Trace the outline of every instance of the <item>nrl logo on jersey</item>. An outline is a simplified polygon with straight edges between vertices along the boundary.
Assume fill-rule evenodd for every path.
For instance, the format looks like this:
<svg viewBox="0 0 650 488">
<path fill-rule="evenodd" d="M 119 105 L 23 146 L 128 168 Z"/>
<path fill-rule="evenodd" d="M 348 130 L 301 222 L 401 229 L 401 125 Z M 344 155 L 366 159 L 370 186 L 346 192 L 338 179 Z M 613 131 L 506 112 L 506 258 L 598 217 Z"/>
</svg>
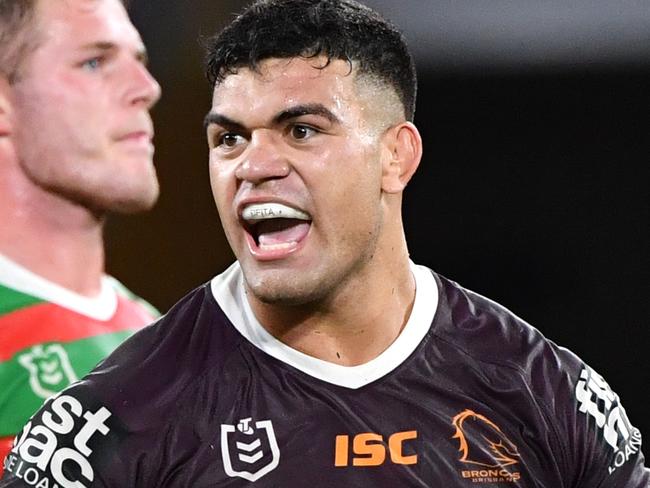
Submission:
<svg viewBox="0 0 650 488">
<path fill-rule="evenodd" d="M 280 453 L 271 420 L 258 421 L 253 423 L 252 418 L 240 419 L 237 425 L 221 424 L 221 448 L 224 470 L 229 477 L 240 477 L 252 482 L 256 481 L 273 470 L 279 465 Z"/>
<path fill-rule="evenodd" d="M 30 375 L 29 381 L 32 389 L 35 394 L 40 397 L 46 399 L 62 390 L 78 379 L 73 369 L 68 356 L 64 348 L 59 344 L 54 344 L 34 346 L 31 350 L 18 356 L 18 360 L 21 365 L 29 371 Z"/>
</svg>

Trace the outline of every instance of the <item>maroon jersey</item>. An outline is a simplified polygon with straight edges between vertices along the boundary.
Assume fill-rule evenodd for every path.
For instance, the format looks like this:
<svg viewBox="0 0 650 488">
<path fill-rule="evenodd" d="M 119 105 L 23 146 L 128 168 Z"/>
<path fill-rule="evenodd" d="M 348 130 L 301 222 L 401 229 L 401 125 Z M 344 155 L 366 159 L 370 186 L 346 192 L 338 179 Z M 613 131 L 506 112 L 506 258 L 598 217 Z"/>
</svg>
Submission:
<svg viewBox="0 0 650 488">
<path fill-rule="evenodd" d="M 5 474 L 0 487 L 247 487 L 367 487 L 371 488 L 501 486 L 561 488 L 648 488 L 650 471 L 644 467 L 640 433 L 631 425 L 618 398 L 603 379 L 568 350 L 558 347 L 503 307 L 423 268 L 413 265 L 417 288 L 412 314 L 399 338 L 377 358 L 361 366 L 345 367 L 309 357 L 280 343 L 257 322 L 244 296 L 241 269 L 236 265 L 187 296 L 157 323 L 136 334 L 81 381 L 47 402 L 22 431 L 5 463 Z"/>
</svg>

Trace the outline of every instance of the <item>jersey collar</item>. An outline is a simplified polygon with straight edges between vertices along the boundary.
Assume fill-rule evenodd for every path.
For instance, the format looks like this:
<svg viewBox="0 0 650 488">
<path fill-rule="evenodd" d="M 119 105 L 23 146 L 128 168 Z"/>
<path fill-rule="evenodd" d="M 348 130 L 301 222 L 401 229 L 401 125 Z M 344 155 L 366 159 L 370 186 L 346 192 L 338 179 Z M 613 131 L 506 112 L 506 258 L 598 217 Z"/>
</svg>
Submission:
<svg viewBox="0 0 650 488">
<path fill-rule="evenodd" d="M 236 261 L 223 273 L 214 278 L 211 283 L 212 294 L 234 327 L 252 344 L 269 355 L 299 370 L 308 375 L 326 382 L 351 389 L 357 389 L 377 380 L 391 372 L 406 360 L 416 349 L 430 329 L 438 304 L 439 291 L 432 272 L 428 268 L 410 263 L 411 270 L 416 282 L 416 293 L 412 311 L 408 321 L 397 339 L 380 355 L 368 362 L 357 366 L 343 366 L 318 359 L 291 348 L 271 335 L 257 320 L 245 296 L 244 289 L 243 274 L 239 265 Z"/>
</svg>

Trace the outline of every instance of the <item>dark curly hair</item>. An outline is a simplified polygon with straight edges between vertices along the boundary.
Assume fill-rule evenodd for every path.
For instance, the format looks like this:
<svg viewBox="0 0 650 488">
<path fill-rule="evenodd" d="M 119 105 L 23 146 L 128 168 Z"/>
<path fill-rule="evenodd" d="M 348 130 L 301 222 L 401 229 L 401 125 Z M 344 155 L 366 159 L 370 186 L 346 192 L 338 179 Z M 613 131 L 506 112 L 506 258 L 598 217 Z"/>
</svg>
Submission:
<svg viewBox="0 0 650 488">
<path fill-rule="evenodd" d="M 396 27 L 373 10 L 353 0 L 258 0 L 247 8 L 231 23 L 207 42 L 206 73 L 211 86 L 221 82 L 225 77 L 243 67 L 257 71 L 260 62 L 269 58 L 313 57 L 324 55 L 328 60 L 339 59 L 355 65 L 358 74 L 365 75 L 384 83 L 395 91 L 403 105 L 405 118 L 412 122 L 414 115 L 417 84 L 414 62 L 403 36 Z"/>
</svg>

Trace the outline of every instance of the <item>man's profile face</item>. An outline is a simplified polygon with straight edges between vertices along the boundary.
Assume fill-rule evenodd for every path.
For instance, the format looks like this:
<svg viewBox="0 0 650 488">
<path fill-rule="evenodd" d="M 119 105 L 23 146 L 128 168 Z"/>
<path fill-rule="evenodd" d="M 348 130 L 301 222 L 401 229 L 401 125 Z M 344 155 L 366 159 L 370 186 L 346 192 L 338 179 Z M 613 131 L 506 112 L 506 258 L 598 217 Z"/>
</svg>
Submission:
<svg viewBox="0 0 650 488">
<path fill-rule="evenodd" d="M 118 0 L 39 0 L 31 34 L 37 38 L 38 46 L 23 62 L 17 82 L 12 86 L 12 100 L 15 119 L 13 134 L 14 146 L 25 176 L 39 187 L 97 211 L 137 211 L 150 208 L 158 197 L 158 184 L 153 163 L 153 128 L 149 110 L 159 97 L 161 90 L 144 65 L 144 47 L 123 6 Z"/>
<path fill-rule="evenodd" d="M 254 297 L 264 302 L 291 304 L 307 303 L 329 297 L 348 277 L 371 261 L 382 227 L 381 166 L 379 140 L 381 136 L 372 120 L 370 103 L 359 96 L 354 73 L 347 62 L 334 60 L 324 68 L 324 58 L 263 60 L 258 73 L 244 67 L 216 86 L 211 110 L 207 118 L 212 189 L 227 238 L 242 267 L 247 284 Z M 267 219 L 281 214 L 281 219 Z"/>
</svg>

